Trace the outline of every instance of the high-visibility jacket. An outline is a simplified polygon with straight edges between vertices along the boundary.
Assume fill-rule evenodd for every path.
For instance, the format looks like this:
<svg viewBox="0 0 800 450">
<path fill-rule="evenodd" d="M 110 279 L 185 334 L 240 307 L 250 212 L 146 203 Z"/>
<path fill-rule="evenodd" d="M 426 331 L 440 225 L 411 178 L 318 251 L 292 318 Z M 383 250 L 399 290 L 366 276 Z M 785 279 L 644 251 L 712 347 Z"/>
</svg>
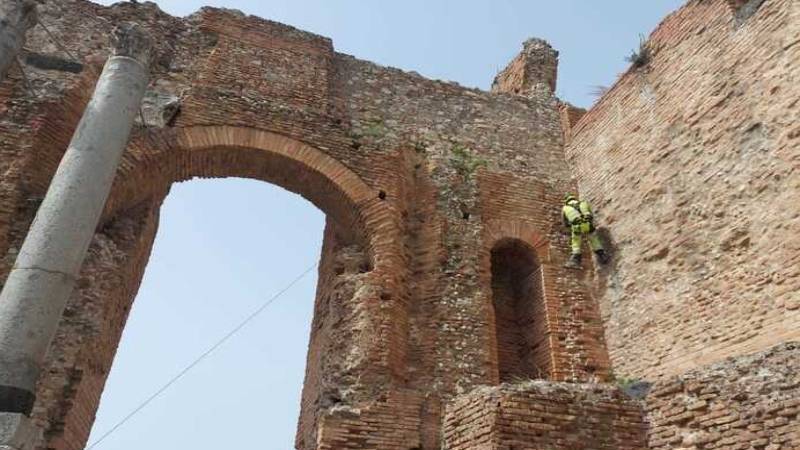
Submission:
<svg viewBox="0 0 800 450">
<path fill-rule="evenodd" d="M 593 220 L 593 214 L 589 203 L 585 201 L 572 200 L 565 204 L 562 209 L 564 222 L 566 226 L 578 225 L 584 223 L 591 223 Z"/>
</svg>

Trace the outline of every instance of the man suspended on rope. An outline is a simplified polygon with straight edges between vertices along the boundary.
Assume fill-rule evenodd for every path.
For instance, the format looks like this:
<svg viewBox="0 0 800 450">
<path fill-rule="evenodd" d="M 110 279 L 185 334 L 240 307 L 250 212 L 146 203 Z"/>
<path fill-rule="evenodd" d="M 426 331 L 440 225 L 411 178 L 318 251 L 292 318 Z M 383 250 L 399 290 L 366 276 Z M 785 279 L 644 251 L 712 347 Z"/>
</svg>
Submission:
<svg viewBox="0 0 800 450">
<path fill-rule="evenodd" d="M 596 232 L 593 220 L 593 214 L 590 206 L 588 202 L 580 200 L 574 194 L 566 194 L 562 211 L 564 223 L 571 231 L 571 256 L 566 267 L 581 268 L 581 249 L 583 236 L 586 235 L 592 250 L 601 264 L 607 264 L 607 256 L 601 240 Z"/>
</svg>

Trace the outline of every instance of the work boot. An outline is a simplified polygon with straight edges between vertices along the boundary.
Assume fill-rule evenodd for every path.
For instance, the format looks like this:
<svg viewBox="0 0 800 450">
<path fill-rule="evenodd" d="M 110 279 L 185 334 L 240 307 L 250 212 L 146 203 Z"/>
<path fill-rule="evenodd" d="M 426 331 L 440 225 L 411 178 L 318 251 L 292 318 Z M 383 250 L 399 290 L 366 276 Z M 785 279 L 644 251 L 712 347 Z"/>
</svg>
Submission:
<svg viewBox="0 0 800 450">
<path fill-rule="evenodd" d="M 600 249 L 595 251 L 595 254 L 599 263 L 603 265 L 607 264 L 609 260 L 608 256 L 604 249 Z"/>
<path fill-rule="evenodd" d="M 578 253 L 576 254 L 572 254 L 565 265 L 565 267 L 570 268 L 581 268 L 581 255 L 582 254 Z"/>
</svg>

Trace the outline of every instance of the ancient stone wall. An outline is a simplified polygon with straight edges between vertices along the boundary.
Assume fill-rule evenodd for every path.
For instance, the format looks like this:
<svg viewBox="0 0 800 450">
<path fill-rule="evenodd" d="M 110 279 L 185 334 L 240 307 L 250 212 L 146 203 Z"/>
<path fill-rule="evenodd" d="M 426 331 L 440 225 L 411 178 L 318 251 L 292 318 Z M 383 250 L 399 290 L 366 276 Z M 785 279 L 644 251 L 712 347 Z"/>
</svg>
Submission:
<svg viewBox="0 0 800 450">
<path fill-rule="evenodd" d="M 731 359 L 658 382 L 646 399 L 649 424 L 649 444 L 651 449 L 662 450 L 677 448 L 709 449 L 714 448 L 744 448 L 778 450 L 800 448 L 800 344 L 790 342 L 750 356 Z"/>
<path fill-rule="evenodd" d="M 562 268 L 566 249 L 563 229 L 553 226 L 562 190 L 572 186 L 564 159 L 558 103 L 549 89 L 526 90 L 526 96 L 484 92 L 424 78 L 336 53 L 329 39 L 233 11 L 206 8 L 183 20 L 168 16 L 149 3 L 123 3 L 105 8 L 82 0 L 42 3 L 40 15 L 61 44 L 56 46 L 39 26 L 32 31 L 23 61 L 30 88 L 16 69 L 0 87 L 5 113 L 0 122 L 1 162 L 0 252 L 6 255 L 1 273 L 6 273 L 88 99 L 108 49 L 107 36 L 114 24 L 127 20 L 139 21 L 155 38 L 153 76 L 138 124 L 119 171 L 82 276 L 81 289 L 71 298 L 38 389 L 34 420 L 45 432 L 40 448 L 80 449 L 86 441 L 115 350 L 149 255 L 160 205 L 173 183 L 200 177 L 247 177 L 274 183 L 305 197 L 328 215 L 296 446 L 302 449 L 331 448 L 439 449 L 443 405 L 454 396 L 480 385 L 499 383 L 501 373 L 492 282 L 492 250 L 507 239 L 516 242 L 536 264 L 503 269 L 519 278 L 540 277 L 519 284 L 517 302 L 530 310 L 536 333 L 516 343 L 518 353 L 534 351 L 537 358 L 523 376 L 582 381 L 607 378 L 609 370 L 599 310 L 586 289 L 574 290 L 579 274 Z M 526 72 L 525 85 L 549 86 L 555 81 L 555 53 L 547 46 L 529 54 L 549 58 L 549 70 Z"/>
<path fill-rule="evenodd" d="M 445 416 L 443 450 L 495 450 L 534 449 L 562 450 L 590 448 L 601 450 L 646 450 L 646 426 L 639 403 L 629 398 L 616 388 L 602 385 L 593 385 L 558 383 L 536 381 L 518 384 L 505 384 L 498 387 L 479 388 L 454 400 L 448 407 Z"/>
<path fill-rule="evenodd" d="M 647 41 L 648 54 L 640 68 L 632 67 L 600 101 L 567 133 L 572 139 L 566 151 L 584 197 L 591 201 L 614 249 L 614 265 L 596 278 L 610 352 L 617 375 L 650 378 L 678 374 L 728 357 L 747 354 L 800 338 L 800 246 L 792 237 L 800 233 L 800 210 L 797 206 L 800 169 L 800 89 L 800 4 L 793 0 L 730 2 L 723 0 L 692 0 L 667 18 Z"/>
<path fill-rule="evenodd" d="M 115 23 L 139 21 L 156 39 L 153 79 L 75 293 L 69 301 L 39 386 L 33 418 L 44 432 L 40 449 L 75 450 L 83 448 L 157 229 L 159 207 L 173 183 L 200 177 L 248 177 L 276 184 L 307 198 L 327 215 L 296 445 L 298 449 L 440 449 L 444 410 L 445 438 L 449 448 L 523 448 L 527 445 L 578 446 L 590 440 L 603 448 L 645 448 L 641 408 L 611 387 L 591 384 L 610 380 L 612 360 L 616 376 L 661 379 L 800 337 L 800 246 L 790 238 L 798 233 L 798 70 L 800 59 L 800 4 L 792 0 L 692 0 L 658 27 L 640 61 L 587 114 L 554 98 L 558 53 L 541 40 L 526 41 L 521 54 L 499 75 L 490 93 L 432 80 L 337 53 L 330 39 L 234 11 L 206 8 L 183 20 L 168 16 L 149 3 L 124 3 L 105 8 L 82 0 L 44 1 L 40 13 L 61 45 L 39 27 L 31 31 L 23 58 L 27 84 L 17 68 L 0 87 L 0 275 L 6 275 L 91 92 L 108 49 L 107 36 Z M 758 359 L 743 358 L 729 367 L 690 373 L 677 382 L 659 381 L 648 400 L 651 446 L 702 445 L 697 435 L 720 447 L 742 439 L 742 426 L 772 450 L 791 447 L 797 382 L 786 370 L 795 347 L 788 346 Z M 558 216 L 564 192 L 579 189 L 594 205 L 615 260 L 608 268 L 564 269 L 569 240 Z M 758 389 L 759 395 L 740 399 L 736 389 Z M 773 367 L 767 379 L 754 365 Z"/>
</svg>

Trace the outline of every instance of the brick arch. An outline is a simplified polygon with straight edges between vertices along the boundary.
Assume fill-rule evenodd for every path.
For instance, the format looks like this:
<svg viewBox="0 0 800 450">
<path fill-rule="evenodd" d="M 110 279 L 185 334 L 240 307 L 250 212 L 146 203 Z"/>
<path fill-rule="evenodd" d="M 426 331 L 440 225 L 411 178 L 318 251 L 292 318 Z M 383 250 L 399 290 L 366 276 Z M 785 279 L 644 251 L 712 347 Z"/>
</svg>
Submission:
<svg viewBox="0 0 800 450">
<path fill-rule="evenodd" d="M 53 355 L 52 367 L 39 389 L 43 406 L 49 392 L 61 392 L 64 379 L 70 379 L 70 391 L 65 402 L 50 404 L 37 413 L 56 429 L 48 439 L 53 448 L 74 450 L 86 442 L 94 414 L 130 308 L 142 278 L 158 224 L 158 210 L 172 183 L 201 178 L 241 177 L 273 183 L 302 196 L 327 214 L 329 228 L 338 230 L 335 241 L 344 245 L 358 244 L 370 260 L 369 269 L 363 274 L 357 301 L 363 304 L 363 327 L 352 331 L 351 341 L 362 347 L 364 363 L 356 368 L 361 378 L 387 388 L 403 381 L 407 348 L 403 327 L 407 313 L 401 293 L 404 285 L 400 245 L 401 230 L 394 207 L 345 164 L 307 143 L 272 132 L 253 128 L 225 126 L 200 126 L 141 131 L 131 141 L 122 160 L 102 219 L 98 235 L 103 243 L 119 252 L 114 264 L 108 264 L 94 245 L 81 274 L 87 284 L 70 299 L 74 317 L 61 322 L 63 341 L 56 343 L 57 352 L 74 351 L 70 366 L 61 366 L 58 353 Z M 91 336 L 83 337 L 72 329 L 86 324 L 95 330 Z M 304 392 L 304 408 L 314 404 L 317 392 L 311 393 L 311 401 L 306 401 Z M 105 279 L 114 279 L 114 283 L 103 284 Z"/>
<path fill-rule="evenodd" d="M 378 198 L 378 190 L 371 188 L 354 172 L 342 163 L 312 146 L 293 138 L 261 129 L 223 126 L 201 126 L 161 130 L 142 134 L 133 140 L 122 162 L 104 214 L 105 220 L 138 204 L 145 199 L 163 195 L 172 183 L 189 180 L 195 177 L 208 178 L 240 177 L 257 179 L 278 185 L 305 198 L 329 216 L 343 233 L 352 240 L 359 240 L 368 248 L 372 257 L 382 255 L 380 243 L 374 239 L 379 227 L 382 233 L 390 232 L 393 225 L 385 211 L 389 206 Z"/>
<path fill-rule="evenodd" d="M 608 374 L 609 366 L 599 307 L 575 271 L 563 267 L 563 249 L 561 241 L 553 242 L 559 235 L 545 234 L 531 222 L 520 220 L 494 219 L 485 221 L 482 234 L 483 240 L 480 252 L 480 269 L 481 285 L 487 294 L 483 303 L 488 325 L 487 330 L 489 346 L 487 352 L 491 357 L 491 366 L 497 367 L 497 343 L 494 331 L 496 326 L 491 295 L 492 289 L 491 257 L 493 249 L 502 242 L 513 241 L 528 248 L 535 256 L 541 270 L 542 308 L 540 322 L 547 337 L 549 366 L 547 370 L 548 378 L 558 381 L 570 381 L 594 379 L 604 379 Z"/>
<path fill-rule="evenodd" d="M 254 128 L 220 125 L 164 129 L 142 134 L 133 139 L 120 166 L 104 215 L 105 221 L 144 202 L 163 199 L 172 183 L 184 181 L 197 177 L 206 178 L 239 177 L 256 179 L 275 184 L 300 195 L 325 213 L 341 244 L 359 244 L 365 251 L 370 263 L 367 283 L 379 299 L 380 307 L 371 320 L 380 336 L 376 337 L 370 358 L 376 362 L 374 371 L 387 378 L 397 379 L 403 376 L 407 351 L 402 331 L 408 312 L 400 296 L 388 294 L 402 292 L 404 284 L 400 246 L 402 230 L 396 212 L 390 202 L 380 198 L 378 190 L 372 188 L 357 174 L 343 163 L 305 142 L 273 132 Z"/>
<path fill-rule="evenodd" d="M 518 220 L 489 220 L 484 224 L 483 237 L 482 257 L 489 256 L 492 248 L 501 240 L 506 239 L 514 239 L 525 243 L 536 253 L 536 257 L 542 262 L 550 262 L 549 241 L 538 229 L 529 222 Z"/>
<path fill-rule="evenodd" d="M 487 297 L 485 302 L 488 327 L 490 364 L 495 381 L 499 383 L 513 381 L 517 378 L 548 379 L 552 377 L 554 364 L 551 338 L 548 332 L 550 319 L 545 294 L 543 262 L 548 256 L 547 243 L 530 225 L 521 222 L 497 221 L 484 228 L 485 238 L 481 256 L 481 278 Z"/>
<path fill-rule="evenodd" d="M 551 264 L 550 243 L 546 236 L 542 233 L 530 222 L 522 220 L 492 219 L 484 222 L 483 231 L 483 244 L 480 250 L 480 272 L 481 284 L 486 295 L 483 303 L 488 325 L 486 329 L 491 370 L 496 384 L 504 381 L 501 374 L 499 344 L 497 333 L 498 321 L 495 305 L 492 274 L 492 254 L 494 250 L 505 244 L 513 243 L 527 250 L 535 261 L 542 276 L 540 284 L 541 295 L 539 324 L 547 335 L 547 361 L 539 363 L 541 373 L 539 378 L 558 378 L 554 372 L 555 364 L 553 349 L 554 343 L 551 336 L 547 332 L 551 327 L 551 321 L 555 320 L 546 306 L 553 301 L 547 290 L 547 281 L 544 276 L 545 266 Z"/>
</svg>

